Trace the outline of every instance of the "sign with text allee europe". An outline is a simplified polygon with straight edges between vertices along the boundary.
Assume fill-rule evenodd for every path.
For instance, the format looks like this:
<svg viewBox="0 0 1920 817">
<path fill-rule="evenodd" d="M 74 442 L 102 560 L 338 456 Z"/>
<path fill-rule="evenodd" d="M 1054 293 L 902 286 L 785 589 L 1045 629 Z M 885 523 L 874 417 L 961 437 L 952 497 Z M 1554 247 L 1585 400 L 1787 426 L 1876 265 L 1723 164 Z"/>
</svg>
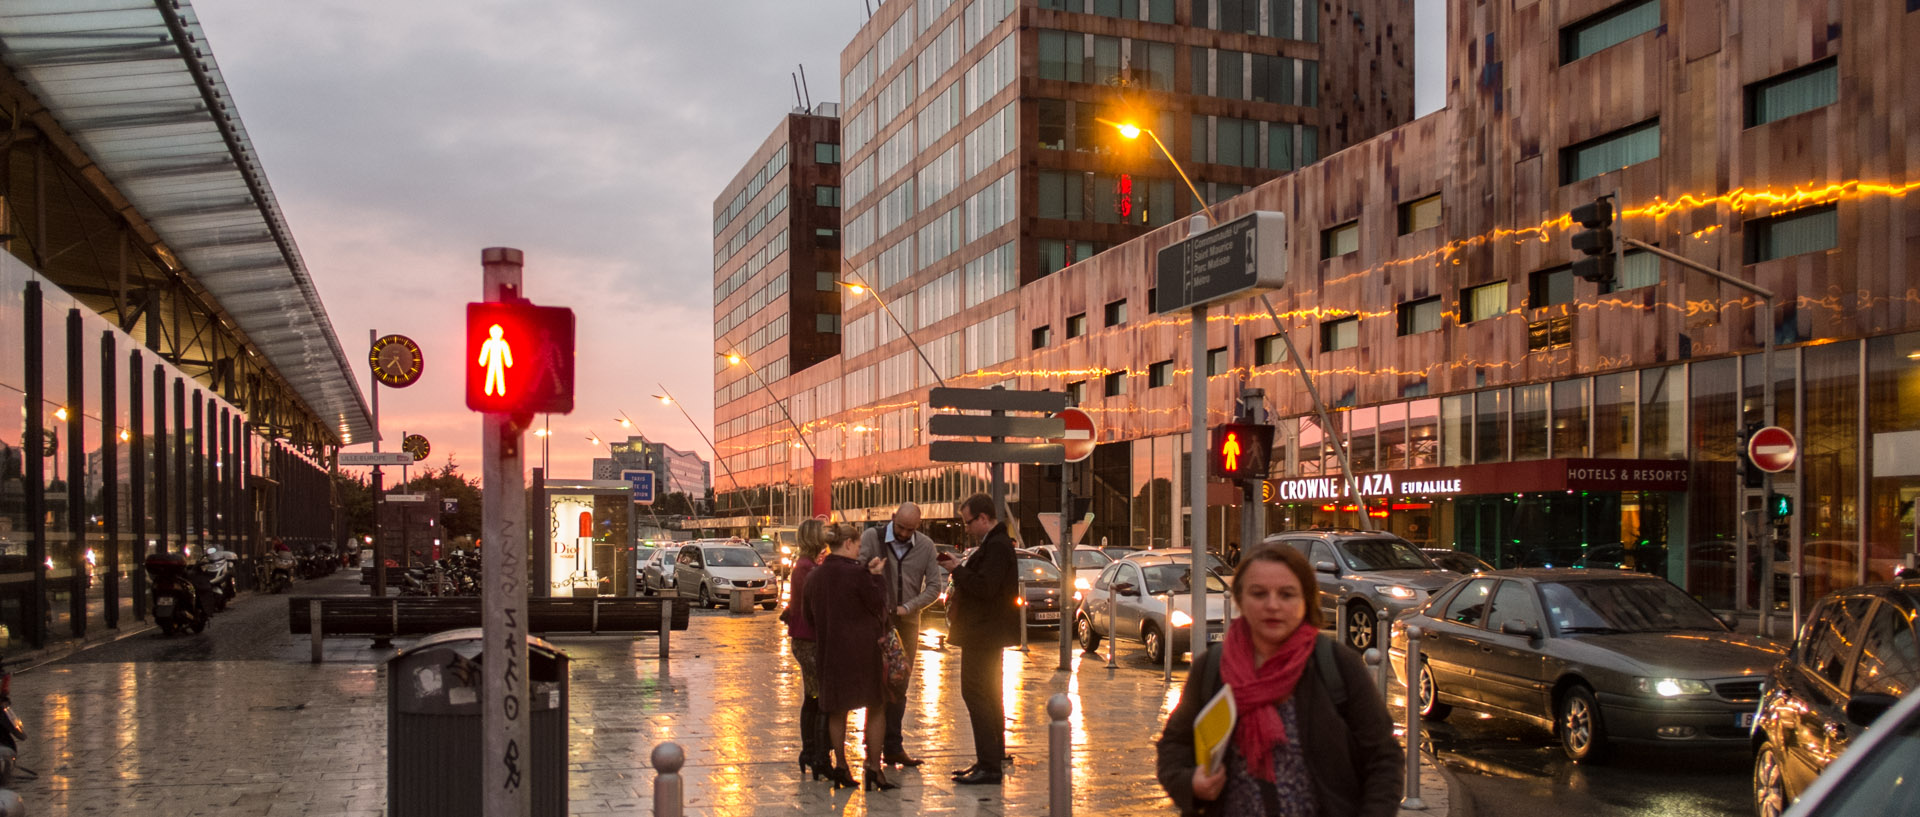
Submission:
<svg viewBox="0 0 1920 817">
<path fill-rule="evenodd" d="M 1688 490 L 1689 468 L 1686 461 L 1610 459 L 1556 459 L 1386 471 L 1356 475 L 1351 491 L 1345 478 L 1338 476 L 1273 479 L 1267 501 L 1279 504 L 1347 500 L 1354 496 L 1387 498 L 1448 496 L 1555 491 L 1651 491 L 1676 492 Z"/>
<path fill-rule="evenodd" d="M 413 463 L 414 459 L 412 455 L 403 451 L 401 452 L 343 452 L 339 454 L 339 466 L 403 466 Z"/>
<path fill-rule="evenodd" d="M 1162 314 L 1228 300 L 1284 286 L 1287 272 L 1285 215 L 1279 212 L 1257 211 L 1161 249 L 1156 257 L 1156 311 Z"/>
</svg>

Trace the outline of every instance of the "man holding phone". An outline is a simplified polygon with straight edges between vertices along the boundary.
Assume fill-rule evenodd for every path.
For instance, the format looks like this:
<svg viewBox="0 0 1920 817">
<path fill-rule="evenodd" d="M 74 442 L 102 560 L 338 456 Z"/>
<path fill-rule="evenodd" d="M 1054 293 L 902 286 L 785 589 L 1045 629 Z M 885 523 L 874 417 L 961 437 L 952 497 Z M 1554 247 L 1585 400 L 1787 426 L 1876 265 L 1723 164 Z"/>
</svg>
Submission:
<svg viewBox="0 0 1920 817">
<path fill-rule="evenodd" d="M 954 781 L 963 784 L 1001 784 L 1005 757 L 1005 718 L 1002 684 L 1003 650 L 1020 642 L 1021 610 L 1014 604 L 1018 586 L 1017 565 L 1011 539 L 991 497 L 983 493 L 968 498 L 959 508 L 968 533 L 980 545 L 964 563 L 947 552 L 939 555 L 940 566 L 949 572 L 952 584 L 947 613 L 950 623 L 949 640 L 961 648 L 961 693 L 968 710 L 976 751 L 976 764 L 954 773 Z"/>
</svg>

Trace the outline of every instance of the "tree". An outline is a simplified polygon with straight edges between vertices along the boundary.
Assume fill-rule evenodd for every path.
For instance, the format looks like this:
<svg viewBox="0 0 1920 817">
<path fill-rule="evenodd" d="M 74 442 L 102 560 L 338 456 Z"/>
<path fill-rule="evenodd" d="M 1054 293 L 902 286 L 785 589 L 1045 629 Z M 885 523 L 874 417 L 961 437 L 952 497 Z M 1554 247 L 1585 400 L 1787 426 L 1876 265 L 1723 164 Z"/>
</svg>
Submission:
<svg viewBox="0 0 1920 817">
<path fill-rule="evenodd" d="M 482 495 L 479 480 L 466 478 L 460 474 L 453 456 L 449 453 L 443 466 L 437 470 L 425 469 L 428 473 L 412 478 L 405 487 L 409 492 L 437 491 L 442 499 L 457 500 L 457 511 L 441 515 L 447 538 L 468 537 L 479 537 L 482 526 Z"/>
<path fill-rule="evenodd" d="M 372 490 L 370 484 L 357 476 L 336 472 L 333 476 L 337 494 L 339 498 L 344 526 L 350 538 L 357 542 L 372 534 L 374 527 Z"/>
<path fill-rule="evenodd" d="M 666 495 L 656 502 L 652 509 L 654 513 L 663 516 L 692 516 L 696 514 L 689 496 L 683 492 L 674 492 Z"/>
</svg>

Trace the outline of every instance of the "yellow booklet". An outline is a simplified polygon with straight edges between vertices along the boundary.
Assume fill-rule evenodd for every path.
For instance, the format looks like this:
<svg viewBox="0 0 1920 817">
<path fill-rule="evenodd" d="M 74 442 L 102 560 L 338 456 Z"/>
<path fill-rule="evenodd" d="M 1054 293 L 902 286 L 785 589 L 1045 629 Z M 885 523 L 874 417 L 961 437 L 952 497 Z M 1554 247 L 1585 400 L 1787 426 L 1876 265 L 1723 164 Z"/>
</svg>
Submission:
<svg viewBox="0 0 1920 817">
<path fill-rule="evenodd" d="M 1210 774 L 1217 773 L 1224 764 L 1228 742 L 1231 738 L 1237 723 L 1237 708 L 1230 686 L 1223 684 L 1219 691 L 1200 711 L 1194 721 L 1193 732 L 1196 763 Z"/>
</svg>

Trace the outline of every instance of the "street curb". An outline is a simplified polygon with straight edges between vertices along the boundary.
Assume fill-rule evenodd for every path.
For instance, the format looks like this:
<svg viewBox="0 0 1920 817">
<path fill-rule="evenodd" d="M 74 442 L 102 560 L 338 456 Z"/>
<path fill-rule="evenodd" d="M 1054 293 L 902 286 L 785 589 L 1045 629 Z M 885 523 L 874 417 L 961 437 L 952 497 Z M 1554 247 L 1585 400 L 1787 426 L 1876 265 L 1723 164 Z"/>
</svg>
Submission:
<svg viewBox="0 0 1920 817">
<path fill-rule="evenodd" d="M 15 653 L 4 657 L 9 665 L 18 664 L 25 665 L 8 670 L 15 674 L 22 674 L 96 647 L 116 642 L 156 630 L 157 625 L 141 617 L 136 626 L 102 631 L 97 634 L 91 634 L 77 641 L 69 638 L 40 649 Z M 229 606 L 250 597 L 263 595 L 257 591 L 244 591 L 235 597 Z"/>
</svg>

